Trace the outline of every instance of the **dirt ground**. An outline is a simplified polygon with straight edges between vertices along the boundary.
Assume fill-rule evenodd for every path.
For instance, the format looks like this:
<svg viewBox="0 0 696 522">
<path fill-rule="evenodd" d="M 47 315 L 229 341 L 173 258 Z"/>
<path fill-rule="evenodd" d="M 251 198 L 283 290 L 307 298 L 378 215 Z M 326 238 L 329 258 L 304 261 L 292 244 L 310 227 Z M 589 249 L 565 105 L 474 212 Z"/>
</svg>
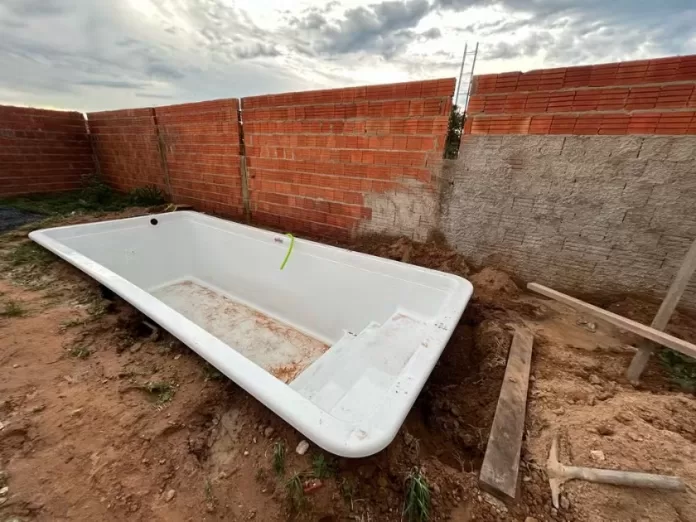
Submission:
<svg viewBox="0 0 696 522">
<path fill-rule="evenodd" d="M 554 302 L 525 293 L 505 274 L 489 267 L 472 274 L 464 259 L 439 243 L 415 244 L 405 240 L 367 239 L 351 248 L 469 277 L 475 285 L 475 295 L 427 384 L 393 443 L 374 457 L 354 460 L 334 458 L 312 445 L 302 457 L 294 451 L 303 437 L 178 341 L 143 324 L 143 317 L 121 300 L 102 293 L 96 283 L 68 265 L 27 242 L 29 226 L 0 235 L 0 490 L 0 520 L 214 521 L 402 521 L 406 478 L 415 467 L 421 468 L 432 488 L 432 521 L 506 520 L 631 521 L 696 521 L 696 399 L 674 385 L 656 357 L 637 388 L 623 378 L 638 339 L 580 315 Z M 496 405 L 513 328 L 523 324 L 534 332 L 535 342 L 518 502 L 505 504 L 478 490 L 477 479 Z M 575 482 L 564 484 L 560 511 L 552 509 L 544 467 L 553 434 L 560 433 L 564 463 L 680 475 L 689 485 L 685 493 L 668 493 Z M 637 300 L 622 300 L 611 309 L 647 323 L 657 307 Z M 696 320 L 679 313 L 670 331 L 689 341 L 696 341 Z M 295 473 L 301 473 L 305 502 L 294 504 L 287 487 Z M 274 447 L 285 446 L 284 472 L 274 470 Z M 325 476 L 318 480 L 307 477 L 323 461 Z M 133 209 L 103 218 L 144 213 L 145 209 Z M 77 216 L 68 222 L 95 220 L 93 216 Z"/>
</svg>

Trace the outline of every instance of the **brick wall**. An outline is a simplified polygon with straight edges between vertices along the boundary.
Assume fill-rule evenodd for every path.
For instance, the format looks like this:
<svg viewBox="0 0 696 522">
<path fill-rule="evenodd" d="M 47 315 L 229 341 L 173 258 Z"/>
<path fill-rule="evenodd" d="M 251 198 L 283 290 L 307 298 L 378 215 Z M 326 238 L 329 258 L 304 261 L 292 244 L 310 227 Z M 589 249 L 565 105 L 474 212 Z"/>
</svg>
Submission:
<svg viewBox="0 0 696 522">
<path fill-rule="evenodd" d="M 81 177 L 91 173 L 95 170 L 84 117 L 80 113 L 0 106 L 0 196 L 70 190 L 80 188 Z"/>
<path fill-rule="evenodd" d="M 106 182 L 118 190 L 125 191 L 149 185 L 158 186 L 173 202 L 191 204 L 198 210 L 230 217 L 240 217 L 243 213 L 240 162 L 240 133 L 238 117 L 239 102 L 236 98 L 150 108 L 88 113 L 88 120 L 102 176 Z"/>
<path fill-rule="evenodd" d="M 117 190 L 126 192 L 138 187 L 154 185 L 166 192 L 167 185 L 160 152 L 154 110 L 150 108 L 87 113 L 87 116 L 94 149 L 101 175 L 106 182 Z"/>
<path fill-rule="evenodd" d="M 465 127 L 466 134 L 560 134 L 593 135 L 654 134 L 675 135 L 696 134 L 696 55 L 586 66 L 475 76 L 468 108 L 469 117 Z"/>
<path fill-rule="evenodd" d="M 374 232 L 408 235 L 422 240 L 436 225 L 438 202 L 436 178 L 441 165 L 455 79 L 429 81 L 251 97 L 242 99 L 242 115 L 247 159 L 252 219 L 259 223 L 317 234 L 345 235 Z"/>
<path fill-rule="evenodd" d="M 219 100 L 154 108 L 165 155 L 167 173 L 171 190 L 171 197 L 174 202 L 192 204 L 196 209 L 230 217 L 239 217 L 243 215 L 243 208 L 240 163 L 240 133 L 238 117 L 239 101 L 235 99 Z"/>
<path fill-rule="evenodd" d="M 525 281 L 533 280 L 579 296 L 611 296 L 628 293 L 662 299 L 696 233 L 696 138 L 693 123 L 696 57 L 683 57 L 476 77 L 470 117 L 457 161 L 449 162 L 444 173 L 449 188 L 444 198 L 441 226 L 449 241 L 475 263 L 499 265 Z M 696 310 L 696 281 L 691 282 L 681 303 Z"/>
</svg>

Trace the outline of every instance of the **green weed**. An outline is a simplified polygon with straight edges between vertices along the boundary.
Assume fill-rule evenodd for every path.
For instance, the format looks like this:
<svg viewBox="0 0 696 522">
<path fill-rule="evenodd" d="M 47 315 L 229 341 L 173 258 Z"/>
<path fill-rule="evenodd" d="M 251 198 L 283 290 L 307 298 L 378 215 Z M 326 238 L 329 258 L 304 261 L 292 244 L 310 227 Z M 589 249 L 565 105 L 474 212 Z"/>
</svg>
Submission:
<svg viewBox="0 0 696 522">
<path fill-rule="evenodd" d="M 76 318 L 74 319 L 67 320 L 62 322 L 60 326 L 61 330 L 66 330 L 83 324 L 85 320 Z"/>
<path fill-rule="evenodd" d="M 350 505 L 351 511 L 353 511 L 354 507 L 353 500 L 355 492 L 355 485 L 353 481 L 344 478 L 340 483 L 340 487 L 341 493 L 345 502 Z"/>
<path fill-rule="evenodd" d="M 175 386 L 169 382 L 163 381 L 157 382 L 150 382 L 145 385 L 146 390 L 157 399 L 157 404 L 164 404 L 172 400 L 175 392 Z"/>
<path fill-rule="evenodd" d="M 286 449 L 285 444 L 281 441 L 276 441 L 273 447 L 272 466 L 274 471 L 276 475 L 281 476 L 285 473 L 285 469 Z"/>
<path fill-rule="evenodd" d="M 659 351 L 659 358 L 663 366 L 670 375 L 670 380 L 675 384 L 688 391 L 692 391 L 696 390 L 696 361 L 677 352 L 666 348 Z"/>
<path fill-rule="evenodd" d="M 91 355 L 92 351 L 88 347 L 80 346 L 76 346 L 70 349 L 69 354 L 73 357 L 81 359 L 85 359 Z"/>
<path fill-rule="evenodd" d="M 306 506 L 306 498 L 304 492 L 304 488 L 302 480 L 302 473 L 295 472 L 286 483 L 285 486 L 288 499 L 293 510 L 300 511 Z"/>
<path fill-rule="evenodd" d="M 24 265 L 31 265 L 39 267 L 45 267 L 57 259 L 52 253 L 39 245 L 30 241 L 20 243 L 14 250 L 9 253 L 8 259 L 11 266 L 16 267 Z"/>
<path fill-rule="evenodd" d="M 206 504 L 212 508 L 214 508 L 217 503 L 217 500 L 213 493 L 212 486 L 210 479 L 206 478 L 204 486 L 204 493 L 206 501 Z"/>
<path fill-rule="evenodd" d="M 213 366 L 206 362 L 203 368 L 204 380 L 207 381 L 218 381 L 224 379 L 224 375 Z"/>
<path fill-rule="evenodd" d="M 430 489 L 427 480 L 422 472 L 419 468 L 414 468 L 409 474 L 406 480 L 406 496 L 405 505 L 403 513 L 410 522 L 427 522 L 430 517 L 431 500 L 430 493 Z"/>
<path fill-rule="evenodd" d="M 313 456 L 312 463 L 313 475 L 317 478 L 325 478 L 333 476 L 335 473 L 334 465 L 333 461 L 327 459 L 323 453 L 320 453 Z"/>
<path fill-rule="evenodd" d="M 161 204 L 166 201 L 165 195 L 158 187 L 152 186 L 139 187 L 126 194 L 116 192 L 96 175 L 89 175 L 82 178 L 82 188 L 78 190 L 47 194 L 38 194 L 5 198 L 0 198 L 0 205 L 8 206 L 30 212 L 52 216 L 63 216 L 81 212 L 118 211 L 131 206 L 151 206 Z"/>
<path fill-rule="evenodd" d="M 154 206 L 162 204 L 166 202 L 166 197 L 160 188 L 153 185 L 147 185 L 149 186 L 134 188 L 128 195 L 128 202 L 133 206 Z"/>
<path fill-rule="evenodd" d="M 15 301 L 9 301 L 5 304 L 3 312 L 0 313 L 0 315 L 7 317 L 18 317 L 23 316 L 26 312 L 24 308 L 22 308 L 21 304 Z"/>
</svg>

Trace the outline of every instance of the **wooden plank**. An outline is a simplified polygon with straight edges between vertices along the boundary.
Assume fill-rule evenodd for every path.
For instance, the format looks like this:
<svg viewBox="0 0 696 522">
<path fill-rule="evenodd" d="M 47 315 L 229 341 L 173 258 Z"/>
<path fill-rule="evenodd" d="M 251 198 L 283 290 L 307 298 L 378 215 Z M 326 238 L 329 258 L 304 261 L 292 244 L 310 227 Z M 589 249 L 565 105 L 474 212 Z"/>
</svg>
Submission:
<svg viewBox="0 0 696 522">
<path fill-rule="evenodd" d="M 479 478 L 481 487 L 496 495 L 514 499 L 516 495 L 521 449 L 525 420 L 527 395 L 533 344 L 533 335 L 527 329 L 517 328 L 510 349 L 504 378 Z"/>
<path fill-rule="evenodd" d="M 529 283 L 527 288 L 541 294 L 563 303 L 576 309 L 577 310 L 605 321 L 618 327 L 638 335 L 691 357 L 696 358 L 696 345 L 690 343 L 653 328 L 613 313 L 544 286 L 534 283 Z"/>
<path fill-rule="evenodd" d="M 694 240 L 683 261 L 681 266 L 674 279 L 668 291 L 668 292 L 651 324 L 651 327 L 658 330 L 664 330 L 666 327 L 693 274 L 696 270 L 696 240 Z M 627 378 L 632 382 L 637 381 L 644 370 L 654 349 L 654 345 L 647 341 L 642 342 L 627 371 Z"/>
</svg>

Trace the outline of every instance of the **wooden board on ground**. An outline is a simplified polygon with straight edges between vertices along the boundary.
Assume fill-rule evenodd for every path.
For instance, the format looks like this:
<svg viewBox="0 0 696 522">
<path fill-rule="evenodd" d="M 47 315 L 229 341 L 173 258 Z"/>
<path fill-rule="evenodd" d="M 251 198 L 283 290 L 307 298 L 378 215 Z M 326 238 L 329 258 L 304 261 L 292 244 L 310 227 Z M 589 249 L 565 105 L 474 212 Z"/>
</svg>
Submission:
<svg viewBox="0 0 696 522">
<path fill-rule="evenodd" d="M 482 488 L 496 495 L 512 499 L 516 496 L 522 439 L 524 430 L 528 384 L 532 357 L 533 335 L 527 329 L 517 328 L 509 352 L 506 370 L 479 478 L 479 482 Z"/>
<path fill-rule="evenodd" d="M 595 306 L 544 286 L 534 283 L 529 283 L 527 288 L 543 295 L 570 306 L 577 310 L 605 321 L 620 328 L 638 335 L 691 357 L 696 358 L 696 345 L 690 343 L 660 331 L 614 313 L 607 311 Z"/>
</svg>

